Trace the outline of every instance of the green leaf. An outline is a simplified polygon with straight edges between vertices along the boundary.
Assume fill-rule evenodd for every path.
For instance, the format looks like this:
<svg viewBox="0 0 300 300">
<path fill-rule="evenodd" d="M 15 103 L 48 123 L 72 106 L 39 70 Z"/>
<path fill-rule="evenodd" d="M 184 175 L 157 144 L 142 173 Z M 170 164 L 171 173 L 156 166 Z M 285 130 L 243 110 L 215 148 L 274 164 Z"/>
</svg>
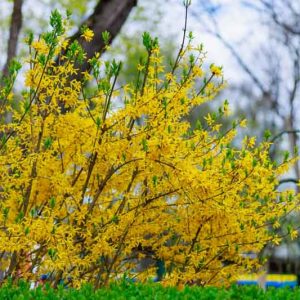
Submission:
<svg viewBox="0 0 300 300">
<path fill-rule="evenodd" d="M 24 232 L 26 236 L 30 233 L 30 231 L 29 227 L 26 227 Z"/>
<path fill-rule="evenodd" d="M 122 159 L 124 163 L 126 160 L 126 155 L 123 151 L 122 155 Z"/>
<path fill-rule="evenodd" d="M 57 35 L 61 35 L 64 31 L 64 29 L 62 21 L 62 17 L 58 10 L 56 9 L 52 11 L 50 18 L 50 24 L 53 29 L 56 33 Z"/>
<path fill-rule="evenodd" d="M 143 137 L 142 143 L 143 151 L 147 152 L 148 150 L 148 144 L 146 139 L 144 138 Z"/>
<path fill-rule="evenodd" d="M 119 217 L 116 215 L 114 215 L 111 220 L 113 223 L 118 224 L 119 222 Z"/>
<path fill-rule="evenodd" d="M 143 44 L 148 52 L 152 51 L 154 48 L 158 47 L 158 38 L 154 38 L 154 40 L 149 33 L 150 32 L 144 32 L 142 37 L 143 41 Z"/>
<path fill-rule="evenodd" d="M 102 38 L 104 42 L 105 45 L 108 45 L 111 39 L 111 36 L 109 32 L 108 31 L 104 31 L 103 33 L 102 31 Z"/>
<path fill-rule="evenodd" d="M 56 200 L 55 197 L 51 197 L 49 201 L 49 205 L 52 210 L 54 208 L 56 204 Z"/>
<path fill-rule="evenodd" d="M 12 76 L 16 74 L 22 67 L 21 63 L 15 59 L 12 59 L 9 65 L 8 72 L 9 70 L 9 75 Z"/>
<path fill-rule="evenodd" d="M 97 116 L 95 121 L 96 121 L 97 128 L 100 128 L 102 122 L 99 116 Z"/>
<path fill-rule="evenodd" d="M 150 32 L 144 32 L 142 38 L 143 40 L 143 44 L 148 51 L 152 50 L 151 49 L 151 37 L 149 33 Z"/>
<path fill-rule="evenodd" d="M 57 250 L 56 250 L 52 248 L 48 249 L 48 255 L 50 256 L 51 260 L 55 260 L 57 257 Z"/>
<path fill-rule="evenodd" d="M 34 35 L 32 31 L 29 31 L 27 35 L 26 44 L 30 46 L 32 43 L 34 39 Z"/>
<path fill-rule="evenodd" d="M 290 156 L 289 151 L 285 151 L 284 154 L 284 160 L 283 158 L 284 162 L 287 162 L 289 158 L 289 154 Z"/>
<path fill-rule="evenodd" d="M 9 210 L 9 207 L 6 207 L 2 209 L 2 211 L 5 221 L 7 219 L 9 212 L 10 208 Z"/>
<path fill-rule="evenodd" d="M 17 216 L 15 220 L 16 223 L 20 223 L 23 219 L 24 218 L 24 214 L 23 211 L 20 211 Z"/>
<path fill-rule="evenodd" d="M 155 186 L 156 187 L 158 183 L 158 179 L 157 175 L 154 175 L 152 178 L 153 186 Z"/>
<path fill-rule="evenodd" d="M 264 138 L 267 142 L 268 141 L 272 134 L 271 134 L 270 130 L 265 130 L 264 134 Z"/>
<path fill-rule="evenodd" d="M 53 141 L 51 137 L 47 137 L 44 141 L 44 149 L 48 150 L 49 149 L 50 149 L 53 143 Z"/>
</svg>

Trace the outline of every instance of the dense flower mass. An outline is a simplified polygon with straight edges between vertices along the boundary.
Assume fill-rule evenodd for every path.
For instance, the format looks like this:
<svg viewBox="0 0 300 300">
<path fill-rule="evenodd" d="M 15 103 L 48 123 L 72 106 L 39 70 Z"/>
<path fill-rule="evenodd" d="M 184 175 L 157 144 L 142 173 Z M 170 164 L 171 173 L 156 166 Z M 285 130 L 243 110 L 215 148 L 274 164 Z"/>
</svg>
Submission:
<svg viewBox="0 0 300 300">
<path fill-rule="evenodd" d="M 180 52 L 172 69 L 167 72 L 162 63 L 157 41 L 144 33 L 143 40 L 148 56 L 148 60 L 138 67 L 136 82 L 120 87 L 117 80 L 121 69 L 120 62 L 103 62 L 97 53 L 89 62 L 92 72 L 80 75 L 79 65 L 85 60 L 85 55 L 77 42 L 69 43 L 65 36 L 64 23 L 55 11 L 51 18 L 52 32 L 44 34 L 36 43 L 29 37 L 30 55 L 28 59 L 29 68 L 25 76 L 25 86 L 19 108 L 13 111 L 13 121 L 8 124 L 1 122 L 0 169 L 1 182 L 0 201 L 0 269 L 4 277 L 23 278 L 36 281 L 42 274 L 47 274 L 54 286 L 61 280 L 76 286 L 88 281 L 100 287 L 124 275 L 143 280 L 156 273 L 155 262 L 142 269 L 140 261 L 145 257 L 164 262 L 165 272 L 163 279 L 168 285 L 196 281 L 200 284 L 225 284 L 231 281 L 238 272 L 255 268 L 258 261 L 248 259 L 244 254 L 250 251 L 260 251 L 267 242 L 279 242 L 280 237 L 268 230 L 269 225 L 279 221 L 297 206 L 293 191 L 277 192 L 278 177 L 287 170 L 290 160 L 277 165 L 268 156 L 269 142 L 255 146 L 254 138 L 245 138 L 240 148 L 232 147 L 232 141 L 238 128 L 244 121 L 238 121 L 227 131 L 217 121 L 229 111 L 227 102 L 214 114 L 210 114 L 192 129 L 185 117 L 196 107 L 214 98 L 223 85 L 221 69 L 213 65 L 207 72 L 203 65 L 204 55 L 201 48 L 193 48 L 190 43 Z M 11 110 L 11 91 L 18 67 L 16 63 L 10 70 L 10 79 L 1 92 L 1 115 Z M 93 35 L 85 31 L 85 37 L 88 41 Z"/>
</svg>

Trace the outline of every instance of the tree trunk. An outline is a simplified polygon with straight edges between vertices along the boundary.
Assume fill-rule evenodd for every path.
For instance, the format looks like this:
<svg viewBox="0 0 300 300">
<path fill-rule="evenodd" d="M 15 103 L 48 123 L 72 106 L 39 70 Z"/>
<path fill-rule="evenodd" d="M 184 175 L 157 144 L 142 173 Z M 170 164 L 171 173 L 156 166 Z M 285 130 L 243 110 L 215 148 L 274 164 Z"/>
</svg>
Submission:
<svg viewBox="0 0 300 300">
<path fill-rule="evenodd" d="M 87 60 L 93 57 L 95 53 L 103 49 L 105 45 L 102 36 L 102 32 L 107 31 L 110 33 L 111 38 L 110 43 L 113 40 L 120 30 L 122 26 L 125 22 L 129 14 L 133 7 L 137 5 L 137 0 L 101 0 L 96 6 L 93 13 L 83 24 L 88 26 L 95 34 L 94 38 L 91 42 L 87 42 L 79 36 L 81 35 L 80 30 L 71 37 L 71 41 L 78 40 L 81 45 L 87 54 L 87 59 L 80 68 L 81 71 L 86 71 L 90 68 Z"/>
<path fill-rule="evenodd" d="M 11 17 L 10 28 L 8 44 L 7 51 L 7 59 L 2 71 L 4 76 L 8 75 L 8 70 L 9 64 L 12 58 L 16 56 L 17 49 L 18 39 L 22 25 L 22 10 L 23 0 L 14 0 L 12 16 Z"/>
</svg>

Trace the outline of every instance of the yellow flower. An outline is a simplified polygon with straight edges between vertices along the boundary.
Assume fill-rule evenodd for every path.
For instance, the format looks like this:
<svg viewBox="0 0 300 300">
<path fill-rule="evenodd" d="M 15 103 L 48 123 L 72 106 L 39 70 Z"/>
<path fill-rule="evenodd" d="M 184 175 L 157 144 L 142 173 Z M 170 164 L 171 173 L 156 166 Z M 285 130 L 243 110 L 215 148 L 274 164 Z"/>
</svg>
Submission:
<svg viewBox="0 0 300 300">
<path fill-rule="evenodd" d="M 195 76 L 202 77 L 204 74 L 203 70 L 198 66 L 194 66 L 193 70 L 195 75 Z"/>
<path fill-rule="evenodd" d="M 276 235 L 273 239 L 272 241 L 275 245 L 279 245 L 281 242 L 281 238 Z"/>
<path fill-rule="evenodd" d="M 248 139 L 248 145 L 251 149 L 252 148 L 255 146 L 256 141 L 256 137 L 252 137 Z"/>
<path fill-rule="evenodd" d="M 210 69 L 213 75 L 217 76 L 218 77 L 222 76 L 223 75 L 222 72 L 222 68 L 217 66 L 213 64 L 210 66 Z"/>
<path fill-rule="evenodd" d="M 174 77 L 172 73 L 168 73 L 165 75 L 166 79 L 167 80 L 172 80 Z"/>
<path fill-rule="evenodd" d="M 35 83 L 35 75 L 36 75 L 34 70 L 29 70 L 26 72 L 25 79 L 25 86 L 28 87 L 33 87 Z"/>
<path fill-rule="evenodd" d="M 140 72 L 144 70 L 145 66 L 140 64 L 137 65 L 137 70 L 140 71 Z"/>
<path fill-rule="evenodd" d="M 298 236 L 298 231 L 297 230 L 293 230 L 290 234 L 291 239 L 293 240 L 297 238 Z"/>
<path fill-rule="evenodd" d="M 41 54 L 48 54 L 49 49 L 44 40 L 39 40 L 41 41 L 35 41 L 32 43 L 32 47 L 38 52 Z"/>
<path fill-rule="evenodd" d="M 281 226 L 279 222 L 278 221 L 277 219 L 273 224 L 273 228 L 276 229 L 280 227 Z"/>
<path fill-rule="evenodd" d="M 86 71 L 82 73 L 84 77 L 84 78 L 86 81 L 90 81 L 94 78 L 90 75 L 92 74 L 88 74 L 90 73 Z"/>
<path fill-rule="evenodd" d="M 94 37 L 94 33 L 91 29 L 87 28 L 86 28 L 82 34 L 81 37 L 82 37 L 88 42 L 92 41 L 93 37 Z"/>
<path fill-rule="evenodd" d="M 245 119 L 240 122 L 240 126 L 243 128 L 247 127 L 247 120 Z"/>
<path fill-rule="evenodd" d="M 69 39 L 68 41 L 67 39 L 63 41 L 62 45 L 62 49 L 64 50 L 68 47 L 69 43 Z"/>
</svg>

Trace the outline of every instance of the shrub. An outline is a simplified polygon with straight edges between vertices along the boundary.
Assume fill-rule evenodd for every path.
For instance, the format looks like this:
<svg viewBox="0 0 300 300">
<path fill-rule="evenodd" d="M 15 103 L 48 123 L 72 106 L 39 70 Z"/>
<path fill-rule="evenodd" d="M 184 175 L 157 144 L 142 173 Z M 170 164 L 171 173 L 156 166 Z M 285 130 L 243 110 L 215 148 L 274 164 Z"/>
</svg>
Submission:
<svg viewBox="0 0 300 300">
<path fill-rule="evenodd" d="M 138 272 L 141 258 L 146 257 L 164 262 L 166 284 L 177 284 L 194 281 L 202 285 L 213 284 L 226 284 L 234 279 L 234 274 L 255 268 L 258 262 L 243 255 L 249 251 L 260 251 L 267 242 L 279 243 L 280 237 L 268 230 L 267 225 L 277 224 L 280 219 L 292 211 L 297 205 L 292 191 L 276 192 L 277 179 L 290 165 L 288 159 L 277 165 L 269 158 L 268 150 L 270 145 L 267 141 L 255 147 L 255 139 L 246 137 L 239 149 L 231 145 L 238 127 L 245 125 L 245 120 L 239 120 L 227 131 L 222 130 L 219 119 L 228 113 L 228 105 L 226 101 L 217 113 L 210 114 L 192 130 L 185 118 L 193 108 L 214 98 L 223 86 L 222 69 L 214 65 L 204 71 L 204 54 L 201 47 L 193 47 L 189 35 L 187 44 L 182 48 L 170 72 L 162 65 L 157 41 L 146 32 L 142 38 L 147 54 L 147 61 L 138 65 L 136 81 L 120 87 L 117 82 L 122 63 L 114 61 L 103 61 L 98 52 L 89 62 L 85 62 L 85 54 L 77 41 L 69 41 L 66 37 L 67 22 L 55 10 L 50 19 L 52 30 L 34 41 L 32 35 L 26 40 L 30 49 L 20 105 L 13 110 L 14 96 L 12 91 L 20 63 L 13 63 L 5 85 L 1 91 L 1 111 L 2 119 L 12 111 L 12 123 L 1 122 L 2 141 L 0 146 L 1 202 L 0 227 L 0 269 L 4 274 L 4 278 L 36 280 L 43 274 L 47 274 L 49 282 L 55 286 L 62 280 L 75 287 L 87 281 L 97 286 L 106 285 L 123 274 L 143 280 L 156 273 L 154 264 Z M 90 63 L 91 73 L 80 74 L 81 63 Z M 85 27 L 82 37 L 89 41 L 94 35 Z M 295 237 L 295 230 L 290 233 Z"/>
<path fill-rule="evenodd" d="M 90 286 L 85 285 L 78 289 L 65 289 L 60 286 L 55 290 L 47 286 L 43 288 L 29 289 L 29 285 L 23 282 L 18 286 L 6 285 L 0 289 L 0 297 L 4 300 L 16 299 L 59 300 L 74 300 L 80 299 L 80 300 L 121 299 L 168 299 L 172 300 L 181 299 L 210 300 L 232 300 L 230 299 L 243 300 L 250 299 L 263 300 L 267 299 L 271 300 L 275 299 L 277 300 L 300 299 L 300 294 L 299 289 L 269 289 L 265 291 L 255 286 L 249 286 L 239 287 L 233 286 L 228 289 L 223 288 L 207 287 L 203 288 L 197 287 L 186 287 L 181 290 L 171 287 L 163 287 L 158 284 L 130 284 L 123 282 L 117 285 L 110 285 L 109 288 L 103 288 L 95 290 Z"/>
</svg>

